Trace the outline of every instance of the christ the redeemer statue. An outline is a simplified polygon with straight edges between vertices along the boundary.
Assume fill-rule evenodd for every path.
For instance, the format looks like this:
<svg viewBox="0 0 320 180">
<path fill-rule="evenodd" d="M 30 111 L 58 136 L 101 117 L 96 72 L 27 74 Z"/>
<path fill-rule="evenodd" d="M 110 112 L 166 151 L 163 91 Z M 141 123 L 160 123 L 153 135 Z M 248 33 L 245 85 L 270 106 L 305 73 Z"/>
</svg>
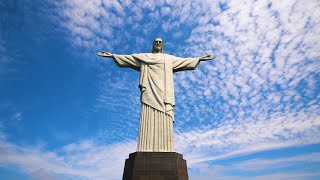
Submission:
<svg viewBox="0 0 320 180">
<path fill-rule="evenodd" d="M 100 56 L 113 58 L 119 67 L 129 67 L 141 72 L 140 73 L 139 87 L 141 92 L 141 107 L 140 124 L 137 151 L 140 152 L 174 152 L 173 124 L 174 120 L 174 109 L 175 103 L 174 94 L 173 73 L 175 72 L 194 69 L 199 65 L 200 61 L 205 61 L 213 59 L 215 57 L 210 55 L 197 58 L 181 58 L 166 54 L 163 53 L 163 44 L 162 39 L 156 38 L 153 43 L 152 53 L 145 53 L 126 55 L 120 55 L 107 52 L 100 52 L 96 54 Z"/>
</svg>

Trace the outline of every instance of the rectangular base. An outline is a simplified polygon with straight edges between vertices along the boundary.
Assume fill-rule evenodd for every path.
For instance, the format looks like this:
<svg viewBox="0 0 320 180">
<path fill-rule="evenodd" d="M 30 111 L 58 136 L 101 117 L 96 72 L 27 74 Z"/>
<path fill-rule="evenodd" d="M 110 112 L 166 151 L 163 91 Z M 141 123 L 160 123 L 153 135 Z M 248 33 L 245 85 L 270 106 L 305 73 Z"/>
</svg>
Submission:
<svg viewBox="0 0 320 180">
<path fill-rule="evenodd" d="M 123 176 L 123 180 L 188 180 L 187 164 L 182 155 L 178 153 L 174 152 L 136 152 L 130 154 L 128 159 L 126 159 Z"/>
</svg>

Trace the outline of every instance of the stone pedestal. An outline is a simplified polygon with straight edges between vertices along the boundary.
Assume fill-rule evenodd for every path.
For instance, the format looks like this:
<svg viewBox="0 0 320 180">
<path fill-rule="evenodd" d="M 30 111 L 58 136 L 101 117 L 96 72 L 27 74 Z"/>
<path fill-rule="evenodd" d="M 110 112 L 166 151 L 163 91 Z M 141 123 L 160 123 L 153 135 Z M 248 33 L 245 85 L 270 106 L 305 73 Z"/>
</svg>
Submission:
<svg viewBox="0 0 320 180">
<path fill-rule="evenodd" d="M 174 152 L 136 152 L 131 154 L 130 154 L 128 159 L 126 159 L 125 164 L 123 176 L 123 180 L 188 180 L 188 176 L 186 160 L 184 160 L 182 154 Z"/>
</svg>

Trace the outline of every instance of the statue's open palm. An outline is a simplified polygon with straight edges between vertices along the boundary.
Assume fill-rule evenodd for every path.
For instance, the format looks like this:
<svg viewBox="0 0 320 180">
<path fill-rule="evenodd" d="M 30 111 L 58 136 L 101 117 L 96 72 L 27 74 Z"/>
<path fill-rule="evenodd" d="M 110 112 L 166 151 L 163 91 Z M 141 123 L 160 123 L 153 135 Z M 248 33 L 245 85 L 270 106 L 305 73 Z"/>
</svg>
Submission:
<svg viewBox="0 0 320 180">
<path fill-rule="evenodd" d="M 113 57 L 113 54 L 109 52 L 101 51 L 103 52 L 98 52 L 97 55 L 103 57 Z"/>
<path fill-rule="evenodd" d="M 207 55 L 202 57 L 199 59 L 202 61 L 207 61 L 215 58 L 216 57 L 211 55 Z"/>
</svg>

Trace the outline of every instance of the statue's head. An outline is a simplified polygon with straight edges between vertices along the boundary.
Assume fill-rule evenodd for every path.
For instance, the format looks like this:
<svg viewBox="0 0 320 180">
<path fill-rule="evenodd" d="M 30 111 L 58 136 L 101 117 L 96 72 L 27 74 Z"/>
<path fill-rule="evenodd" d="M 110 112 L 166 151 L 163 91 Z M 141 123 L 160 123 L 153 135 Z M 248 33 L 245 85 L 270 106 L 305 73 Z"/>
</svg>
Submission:
<svg viewBox="0 0 320 180">
<path fill-rule="evenodd" d="M 156 38 L 153 43 L 152 52 L 153 53 L 163 53 L 163 42 L 161 38 Z"/>
</svg>

